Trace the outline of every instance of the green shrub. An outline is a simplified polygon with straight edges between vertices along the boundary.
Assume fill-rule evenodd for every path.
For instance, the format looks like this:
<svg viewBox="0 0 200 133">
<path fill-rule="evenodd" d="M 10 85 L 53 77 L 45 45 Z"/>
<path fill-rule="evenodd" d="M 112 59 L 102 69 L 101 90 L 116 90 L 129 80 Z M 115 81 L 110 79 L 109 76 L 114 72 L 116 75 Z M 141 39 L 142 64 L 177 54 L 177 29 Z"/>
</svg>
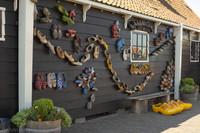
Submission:
<svg viewBox="0 0 200 133">
<path fill-rule="evenodd" d="M 27 123 L 28 118 L 30 114 L 30 110 L 28 109 L 24 109 L 22 110 L 15 115 L 11 118 L 11 122 L 13 123 L 18 127 L 25 127 Z"/>
<path fill-rule="evenodd" d="M 186 79 L 181 79 L 181 85 L 185 85 L 186 84 L 190 85 L 194 85 L 195 83 L 193 78 L 184 78 Z"/>
<path fill-rule="evenodd" d="M 180 92 L 183 93 L 191 93 L 195 92 L 195 89 L 199 88 L 199 86 L 195 84 L 194 79 L 192 78 L 184 78 L 186 79 L 181 79 Z"/>
<path fill-rule="evenodd" d="M 71 125 L 72 121 L 70 116 L 65 110 L 65 109 L 53 106 L 53 103 L 51 99 L 47 99 L 44 98 L 34 101 L 34 103 L 32 107 L 28 109 L 24 109 L 19 112 L 11 118 L 11 122 L 13 123 L 18 127 L 25 127 L 27 123 L 28 120 L 37 121 L 52 121 L 56 120 L 61 119 L 61 124 L 63 128 L 69 127 Z"/>
<path fill-rule="evenodd" d="M 53 108 L 53 103 L 51 99 L 46 98 L 42 98 L 38 100 L 35 100 L 33 104 L 33 108 L 35 108 L 40 116 L 41 119 L 46 119 L 48 114 Z"/>
</svg>

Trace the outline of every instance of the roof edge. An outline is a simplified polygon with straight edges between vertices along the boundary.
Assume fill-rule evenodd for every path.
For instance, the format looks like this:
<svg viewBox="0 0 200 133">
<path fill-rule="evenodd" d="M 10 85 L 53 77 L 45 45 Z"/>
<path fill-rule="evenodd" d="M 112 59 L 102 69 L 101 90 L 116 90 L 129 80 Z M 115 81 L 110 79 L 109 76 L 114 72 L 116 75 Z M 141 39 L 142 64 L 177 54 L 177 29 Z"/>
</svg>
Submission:
<svg viewBox="0 0 200 133">
<path fill-rule="evenodd" d="M 161 22 L 163 24 L 168 24 L 166 25 L 177 27 L 181 25 L 178 23 L 173 22 L 157 18 L 141 14 L 131 11 L 130 11 L 123 9 L 107 5 L 93 1 L 89 0 L 64 0 L 67 1 L 79 4 L 86 5 L 84 4 L 90 5 L 95 8 L 103 10 L 112 12 L 122 14 L 124 15 L 129 14 L 133 16 L 134 17 L 135 17 L 148 20 L 155 22 Z M 200 30 L 192 27 L 190 27 L 183 25 L 184 30 L 185 29 L 192 30 L 196 32 L 200 32 Z"/>
</svg>

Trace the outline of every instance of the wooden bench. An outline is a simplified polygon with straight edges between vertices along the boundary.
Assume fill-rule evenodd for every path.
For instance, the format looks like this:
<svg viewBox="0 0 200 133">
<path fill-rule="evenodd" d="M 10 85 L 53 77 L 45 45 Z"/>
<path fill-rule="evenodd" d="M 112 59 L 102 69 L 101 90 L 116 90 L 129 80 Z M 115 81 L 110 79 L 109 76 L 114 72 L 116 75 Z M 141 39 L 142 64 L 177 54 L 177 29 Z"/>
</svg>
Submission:
<svg viewBox="0 0 200 133">
<path fill-rule="evenodd" d="M 148 112 L 149 103 L 148 100 L 155 98 L 156 98 L 157 102 L 169 102 L 170 100 L 170 95 L 175 93 L 173 92 L 157 92 L 159 93 L 155 93 L 139 96 L 135 96 L 129 97 L 126 99 L 131 100 L 132 103 L 131 104 L 132 112 L 135 113 L 139 113 L 137 114 L 144 113 Z"/>
</svg>

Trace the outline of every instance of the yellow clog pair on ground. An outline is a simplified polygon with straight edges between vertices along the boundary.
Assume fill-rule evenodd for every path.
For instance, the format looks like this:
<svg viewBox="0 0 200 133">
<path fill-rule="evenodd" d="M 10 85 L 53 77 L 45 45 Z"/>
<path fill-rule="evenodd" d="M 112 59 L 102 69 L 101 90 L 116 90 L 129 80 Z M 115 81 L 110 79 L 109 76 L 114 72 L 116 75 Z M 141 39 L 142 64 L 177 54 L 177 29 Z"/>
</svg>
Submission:
<svg viewBox="0 0 200 133">
<path fill-rule="evenodd" d="M 155 105 L 152 105 L 152 108 L 154 112 L 159 113 L 159 112 L 163 114 L 164 115 L 171 115 L 179 113 L 183 111 L 183 110 L 187 110 L 191 108 L 192 106 L 192 104 L 188 103 L 183 103 L 182 101 L 178 100 L 176 101 L 178 102 L 176 102 L 172 100 L 171 102 L 165 103 L 161 104 L 163 103 L 159 103 Z"/>
</svg>

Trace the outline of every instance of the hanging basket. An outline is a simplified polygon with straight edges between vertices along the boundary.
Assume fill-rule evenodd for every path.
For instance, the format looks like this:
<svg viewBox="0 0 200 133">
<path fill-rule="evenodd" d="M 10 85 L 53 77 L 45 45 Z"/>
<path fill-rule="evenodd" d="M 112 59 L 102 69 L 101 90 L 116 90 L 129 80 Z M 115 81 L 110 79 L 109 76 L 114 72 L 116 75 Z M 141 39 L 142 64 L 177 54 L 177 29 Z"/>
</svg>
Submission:
<svg viewBox="0 0 200 133">
<path fill-rule="evenodd" d="M 27 123 L 27 127 L 25 128 L 26 132 L 27 133 L 42 133 L 40 132 L 45 133 L 61 133 L 61 119 L 53 121 L 44 121 L 40 122 L 36 121 L 28 121 Z"/>
<path fill-rule="evenodd" d="M 0 118 L 0 133 L 9 133 L 10 125 L 10 120 L 7 118 Z"/>
</svg>

